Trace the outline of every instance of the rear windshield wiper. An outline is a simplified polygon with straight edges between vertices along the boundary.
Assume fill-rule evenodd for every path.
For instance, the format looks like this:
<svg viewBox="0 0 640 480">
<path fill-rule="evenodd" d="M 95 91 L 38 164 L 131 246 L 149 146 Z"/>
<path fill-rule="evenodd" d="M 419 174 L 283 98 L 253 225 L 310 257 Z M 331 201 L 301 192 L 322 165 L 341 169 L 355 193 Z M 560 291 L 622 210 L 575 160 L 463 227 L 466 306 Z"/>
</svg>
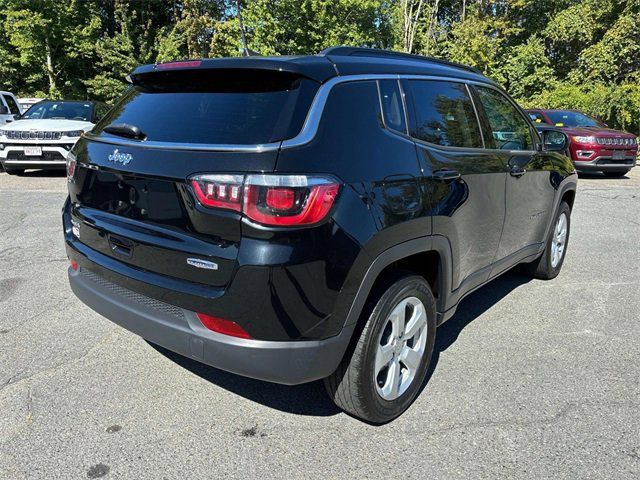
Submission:
<svg viewBox="0 0 640 480">
<path fill-rule="evenodd" d="M 115 135 L 139 140 L 143 140 L 147 137 L 137 126 L 125 123 L 119 123 L 115 124 L 111 124 L 105 127 L 102 131 Z"/>
</svg>

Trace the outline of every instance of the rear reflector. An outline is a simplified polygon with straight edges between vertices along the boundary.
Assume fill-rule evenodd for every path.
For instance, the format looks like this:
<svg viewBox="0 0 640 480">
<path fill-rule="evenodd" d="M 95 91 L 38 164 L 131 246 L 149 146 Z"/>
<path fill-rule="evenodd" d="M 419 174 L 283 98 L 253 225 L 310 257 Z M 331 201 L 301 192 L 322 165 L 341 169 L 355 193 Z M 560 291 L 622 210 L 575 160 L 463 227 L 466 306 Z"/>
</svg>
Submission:
<svg viewBox="0 0 640 480">
<path fill-rule="evenodd" d="M 69 259 L 70 267 L 73 269 L 71 270 L 77 271 L 78 269 L 78 263 L 75 261 L 71 259 Z"/>
<path fill-rule="evenodd" d="M 75 173 L 77 164 L 75 157 L 70 153 L 67 154 L 66 162 L 66 166 L 67 178 L 69 182 L 73 182 L 74 180 Z"/>
<path fill-rule="evenodd" d="M 203 206 L 228 209 L 243 213 L 248 218 L 263 225 L 283 227 L 311 225 L 320 222 L 327 216 L 336 200 L 340 185 L 336 180 L 330 178 L 301 175 L 246 175 L 203 174 L 191 177 L 190 182 L 196 196 Z"/>
<path fill-rule="evenodd" d="M 191 61 L 181 61 L 162 63 L 156 65 L 155 68 L 158 70 L 163 70 L 185 68 L 193 68 L 198 67 L 202 64 L 201 60 L 195 60 Z"/>
<path fill-rule="evenodd" d="M 201 313 L 195 313 L 201 322 L 206 328 L 215 332 L 234 337 L 241 338 L 250 339 L 251 337 L 242 327 L 235 322 Z"/>
</svg>

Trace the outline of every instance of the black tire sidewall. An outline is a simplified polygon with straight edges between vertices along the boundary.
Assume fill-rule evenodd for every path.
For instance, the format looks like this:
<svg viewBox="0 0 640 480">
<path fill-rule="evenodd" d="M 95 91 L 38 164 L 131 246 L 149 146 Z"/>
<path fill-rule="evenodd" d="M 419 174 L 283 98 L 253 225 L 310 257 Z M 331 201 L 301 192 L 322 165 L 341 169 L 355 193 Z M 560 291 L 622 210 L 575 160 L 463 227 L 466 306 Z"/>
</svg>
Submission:
<svg viewBox="0 0 640 480">
<path fill-rule="evenodd" d="M 546 250 L 544 258 L 546 270 L 549 272 L 549 277 L 552 278 L 558 275 L 563 265 L 567 253 L 571 229 L 571 210 L 568 204 L 563 201 L 560 205 L 557 213 L 550 228 L 549 237 L 547 241 Z M 563 254 L 558 264 L 554 268 L 552 265 L 552 244 L 554 237 L 555 228 L 559 218 L 563 212 L 565 213 L 567 220 L 567 234 Z"/>
<path fill-rule="evenodd" d="M 377 303 L 369 318 L 371 325 L 367 330 L 366 346 L 363 351 L 364 362 L 360 380 L 368 410 L 382 422 L 389 421 L 401 414 L 409 407 L 421 389 L 431 358 L 434 349 L 436 329 L 436 320 L 435 301 L 428 284 L 421 276 L 408 276 L 397 281 L 385 292 Z M 381 329 L 385 326 L 387 318 L 391 312 L 401 300 L 413 296 L 417 297 L 424 305 L 427 316 L 427 339 L 423 359 L 415 378 L 405 393 L 393 401 L 384 400 L 377 391 L 373 375 L 377 344 Z"/>
</svg>

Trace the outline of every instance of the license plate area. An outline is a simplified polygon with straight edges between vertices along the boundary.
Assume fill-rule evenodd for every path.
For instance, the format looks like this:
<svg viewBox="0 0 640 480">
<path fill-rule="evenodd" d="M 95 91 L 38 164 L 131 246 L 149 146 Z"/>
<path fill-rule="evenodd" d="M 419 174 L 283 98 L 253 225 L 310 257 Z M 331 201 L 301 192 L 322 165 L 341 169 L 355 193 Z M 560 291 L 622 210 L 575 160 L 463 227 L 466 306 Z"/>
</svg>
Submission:
<svg viewBox="0 0 640 480">
<path fill-rule="evenodd" d="M 24 147 L 24 152 L 25 156 L 42 156 L 42 148 L 40 147 Z"/>
<path fill-rule="evenodd" d="M 612 159 L 615 160 L 625 159 L 626 158 L 625 151 L 619 150 L 615 150 L 617 151 L 613 151 L 612 155 Z"/>
</svg>

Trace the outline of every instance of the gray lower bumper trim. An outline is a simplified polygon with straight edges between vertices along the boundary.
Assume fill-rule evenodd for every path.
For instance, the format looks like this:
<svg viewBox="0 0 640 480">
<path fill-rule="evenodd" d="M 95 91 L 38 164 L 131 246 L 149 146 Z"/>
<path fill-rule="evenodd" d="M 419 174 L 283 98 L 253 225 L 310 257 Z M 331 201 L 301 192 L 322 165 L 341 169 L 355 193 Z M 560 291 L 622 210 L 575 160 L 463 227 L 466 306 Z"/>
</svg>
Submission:
<svg viewBox="0 0 640 480">
<path fill-rule="evenodd" d="M 338 335 L 322 341 L 294 341 L 284 342 L 238 339 L 207 330 L 199 321 L 193 312 L 182 310 L 183 317 L 165 309 L 160 309 L 151 302 L 143 302 L 135 296 L 119 294 L 88 275 L 68 269 L 70 286 L 77 297 L 91 308 L 115 323 L 141 336 L 147 340 L 182 355 L 230 372 L 249 377 L 272 382 L 291 385 L 309 382 L 329 376 L 338 366 L 348 346 L 355 325 L 346 328 Z"/>
</svg>

